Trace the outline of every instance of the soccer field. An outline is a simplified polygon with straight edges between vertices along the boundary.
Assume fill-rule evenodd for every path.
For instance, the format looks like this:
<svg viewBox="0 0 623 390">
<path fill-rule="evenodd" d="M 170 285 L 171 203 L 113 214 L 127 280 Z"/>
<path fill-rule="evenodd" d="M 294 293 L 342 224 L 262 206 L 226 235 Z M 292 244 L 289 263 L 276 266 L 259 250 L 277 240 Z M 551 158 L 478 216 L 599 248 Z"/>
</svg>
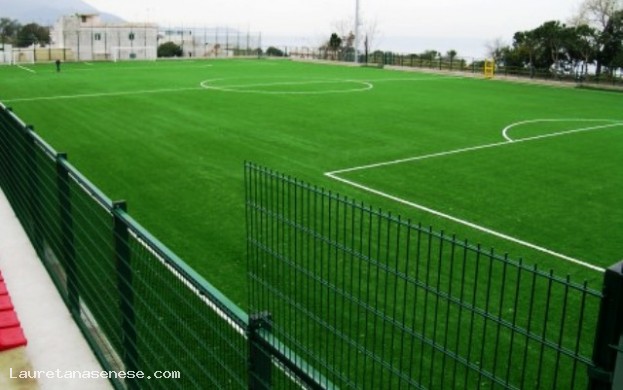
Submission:
<svg viewBox="0 0 623 390">
<path fill-rule="evenodd" d="M 443 231 L 523 259 L 527 263 L 600 286 L 603 269 L 623 258 L 623 192 L 623 120 L 620 93 L 544 86 L 444 75 L 270 60 L 185 61 L 109 63 L 66 63 L 58 74 L 52 64 L 0 67 L 0 99 L 58 150 L 68 153 L 71 162 L 113 199 L 126 199 L 134 217 L 235 302 L 246 303 L 243 161 L 252 161 Z"/>
</svg>

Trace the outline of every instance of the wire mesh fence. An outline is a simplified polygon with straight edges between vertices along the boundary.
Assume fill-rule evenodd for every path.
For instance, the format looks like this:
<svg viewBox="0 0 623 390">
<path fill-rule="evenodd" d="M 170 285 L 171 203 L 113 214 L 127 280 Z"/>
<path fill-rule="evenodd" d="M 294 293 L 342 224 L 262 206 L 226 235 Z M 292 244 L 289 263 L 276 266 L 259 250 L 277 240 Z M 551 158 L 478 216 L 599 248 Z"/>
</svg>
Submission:
<svg viewBox="0 0 623 390">
<path fill-rule="evenodd" d="M 455 75 L 476 76 L 484 76 L 486 62 L 492 60 L 484 58 L 453 56 L 434 51 L 430 51 L 418 54 L 413 53 L 409 54 L 389 51 L 376 50 L 368 53 L 359 51 L 358 64 L 362 66 L 408 70 L 409 69 L 431 72 L 451 73 Z M 617 69 L 599 74 L 595 73 L 595 64 L 578 63 L 573 66 L 561 66 L 539 67 L 527 65 L 521 66 L 506 64 L 502 61 L 497 61 L 494 66 L 494 77 L 510 80 L 532 80 L 575 85 L 588 88 L 595 87 L 604 87 L 608 89 L 623 87 L 623 70 Z M 308 47 L 280 46 L 278 52 L 285 56 L 297 60 L 315 60 L 348 63 L 355 63 L 355 58 L 354 50 L 332 50 L 327 47 Z"/>
<path fill-rule="evenodd" d="M 250 293 L 249 314 L 240 309 L 131 218 L 123 201 L 113 202 L 21 120 L 0 103 L 0 184 L 52 279 L 105 370 L 111 372 L 111 382 L 117 389 L 202 388 L 296 389 L 301 388 L 534 388 L 609 388 L 622 374 L 615 371 L 623 325 L 623 270 L 619 264 L 607 270 L 603 292 L 489 250 L 386 213 L 253 164 L 245 164 L 246 227 Z M 136 373 L 147 376 L 165 370 L 175 375 L 159 380 L 143 380 Z"/>
<path fill-rule="evenodd" d="M 123 202 L 112 202 L 67 162 L 66 155 L 58 154 L 2 105 L 0 116 L 0 184 L 45 265 L 74 316 L 106 370 L 117 373 L 111 380 L 117 388 L 137 389 L 166 388 L 247 388 L 248 377 L 240 374 L 248 370 L 247 314 L 235 306 L 136 223 L 127 213 Z M 142 380 L 135 375 L 140 371 L 146 376 L 165 371 L 175 373 L 169 380 Z"/>
<path fill-rule="evenodd" d="M 451 236 L 421 226 L 252 164 L 246 164 L 246 185 L 251 311 L 270 311 L 273 333 L 340 388 L 478 388 L 482 386 L 501 388 L 585 389 L 588 385 L 597 315 L 602 293 L 553 274 Z"/>
</svg>

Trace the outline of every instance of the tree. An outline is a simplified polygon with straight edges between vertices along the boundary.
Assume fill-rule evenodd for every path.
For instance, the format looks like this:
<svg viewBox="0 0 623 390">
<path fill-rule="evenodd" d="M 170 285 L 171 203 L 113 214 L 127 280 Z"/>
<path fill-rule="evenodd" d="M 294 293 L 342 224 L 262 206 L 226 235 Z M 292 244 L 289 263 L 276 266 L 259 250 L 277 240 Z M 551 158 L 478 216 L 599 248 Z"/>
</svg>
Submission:
<svg viewBox="0 0 623 390">
<path fill-rule="evenodd" d="M 332 33 L 326 46 L 328 50 L 330 50 L 331 51 L 334 58 L 335 59 L 341 47 L 342 43 L 342 38 L 336 33 Z"/>
<path fill-rule="evenodd" d="M 549 21 L 544 23 L 532 32 L 539 46 L 544 49 L 549 58 L 546 62 L 548 68 L 554 65 L 557 71 L 560 69 L 561 61 L 561 56 L 564 55 L 572 36 L 572 30 L 558 21 Z"/>
<path fill-rule="evenodd" d="M 507 46 L 500 49 L 501 60 L 499 63 L 499 65 L 509 69 L 523 69 L 528 68 L 530 72 L 530 77 L 534 77 L 534 67 L 531 61 L 529 56 L 524 48 L 518 47 L 520 48 L 515 47 Z"/>
<path fill-rule="evenodd" d="M 564 24 L 558 21 L 552 20 L 544 23 L 533 30 L 516 32 L 514 35 L 513 46 L 504 51 L 504 59 L 507 65 L 521 66 L 530 68 L 532 77 L 534 68 L 549 68 L 554 67 L 556 72 L 560 72 L 561 69 L 568 68 L 573 59 L 576 58 L 574 49 L 577 41 L 577 32 L 575 27 L 568 27 Z"/>
<path fill-rule="evenodd" d="M 487 52 L 488 57 L 492 59 L 497 63 L 501 63 L 503 60 L 503 54 L 504 50 L 508 47 L 500 37 L 499 37 L 486 44 Z"/>
<path fill-rule="evenodd" d="M 516 60 L 522 61 L 524 66 L 528 66 L 530 70 L 530 76 L 534 77 L 535 57 L 538 46 L 538 41 L 534 31 L 515 32 L 513 45 L 516 50 L 515 54 L 507 53 L 506 54 L 508 58 L 512 57 Z"/>
<path fill-rule="evenodd" d="M 590 26 L 598 28 L 600 30 L 605 30 L 611 17 L 618 11 L 623 10 L 623 0 L 584 0 L 579 9 L 579 13 L 573 19 L 576 25 L 586 24 Z"/>
<path fill-rule="evenodd" d="M 611 73 L 618 67 L 623 67 L 621 60 L 623 57 L 623 10 L 615 12 L 610 18 L 599 40 L 601 45 L 601 50 L 597 57 L 600 63 L 609 67 Z"/>
<path fill-rule="evenodd" d="M 0 44 L 9 43 L 13 43 L 16 35 L 21 26 L 17 20 L 13 20 L 8 18 L 0 18 Z"/>
<path fill-rule="evenodd" d="M 578 68 L 582 65 L 582 73 L 587 74 L 589 64 L 595 63 L 597 76 L 602 72 L 602 67 L 606 66 L 611 72 L 615 69 L 622 66 L 623 52 L 623 0 L 584 0 L 579 12 L 568 26 L 558 21 L 549 21 L 532 30 L 515 33 L 513 47 L 504 48 L 503 52 L 505 65 L 535 68 L 553 68 L 556 72 L 567 71 Z"/>
<path fill-rule="evenodd" d="M 355 50 L 354 46 L 355 36 L 353 32 L 349 32 L 346 36 L 342 37 L 342 49 L 341 47 L 342 55 L 342 60 L 350 61 L 354 61 L 354 54 Z"/>
<path fill-rule="evenodd" d="M 342 39 L 339 37 L 337 33 L 332 33 L 332 34 L 329 40 L 329 44 L 328 45 L 331 50 L 336 51 L 340 48 L 342 43 Z"/>
<path fill-rule="evenodd" d="M 595 58 L 597 63 L 596 70 L 597 75 L 601 74 L 603 64 L 609 64 L 613 58 L 617 58 L 616 47 L 618 46 L 612 41 L 613 37 L 612 34 L 616 28 L 617 21 L 610 22 L 615 15 L 623 10 L 623 0 L 584 0 L 580 7 L 579 12 L 573 19 L 576 26 L 586 24 L 596 29 L 597 33 L 597 52 Z"/>
<path fill-rule="evenodd" d="M 180 57 L 183 55 L 183 51 L 181 47 L 173 42 L 166 42 L 158 46 L 157 53 L 157 57 Z"/>
<path fill-rule="evenodd" d="M 558 74 L 563 70 L 570 70 L 572 64 L 576 66 L 587 58 L 591 58 L 591 53 L 589 49 L 591 30 L 585 26 L 581 28 L 567 26 L 558 21 L 549 21 L 532 30 L 515 32 L 513 39 L 513 46 L 502 49 L 502 54 L 505 66 L 524 68 L 530 69 L 530 77 L 534 76 L 534 68 L 553 68 Z"/>
<path fill-rule="evenodd" d="M 450 61 L 450 69 L 451 71 L 453 67 L 453 63 L 454 59 L 457 55 L 458 54 L 456 50 L 451 50 L 447 51 L 447 54 L 446 54 Z"/>
<path fill-rule="evenodd" d="M 572 40 L 570 50 L 572 59 L 574 59 L 582 63 L 582 74 L 588 74 L 588 64 L 595 60 L 599 48 L 598 43 L 598 32 L 593 28 L 583 23 L 582 25 L 576 26 Z"/>
<path fill-rule="evenodd" d="M 266 55 L 270 57 L 282 57 L 284 56 L 284 52 L 281 50 L 275 47 L 271 46 L 266 51 Z"/>
<path fill-rule="evenodd" d="M 364 17 L 359 17 L 359 50 L 363 44 L 363 49 L 366 63 L 369 54 L 373 51 L 379 31 L 378 30 L 378 24 L 376 19 L 368 19 Z M 355 23 L 352 17 L 337 21 L 332 23 L 333 30 L 345 41 L 352 38 L 352 42 L 349 46 L 353 48 L 349 51 L 354 51 L 354 41 L 355 37 L 353 32 Z M 348 50 L 348 41 L 344 45 Z"/>
<path fill-rule="evenodd" d="M 419 55 L 421 56 L 419 57 L 430 60 L 432 62 L 437 57 L 438 53 L 436 50 L 427 50 Z"/>
<path fill-rule="evenodd" d="M 16 46 L 21 47 L 28 47 L 37 44 L 44 46 L 50 43 L 50 33 L 49 28 L 41 26 L 36 23 L 30 23 L 23 26 L 18 30 L 17 35 L 17 39 Z"/>
<path fill-rule="evenodd" d="M 372 60 L 371 61 L 378 64 L 383 64 L 384 52 L 380 50 L 375 50 L 375 51 L 370 54 L 370 55 L 372 58 Z"/>
<path fill-rule="evenodd" d="M 365 21 L 361 24 L 364 26 L 360 30 L 360 34 L 363 33 L 364 37 L 364 50 L 365 62 L 369 61 L 368 60 L 368 56 L 372 48 L 375 44 L 375 41 L 378 34 L 377 21 L 373 20 L 374 21 Z"/>
</svg>

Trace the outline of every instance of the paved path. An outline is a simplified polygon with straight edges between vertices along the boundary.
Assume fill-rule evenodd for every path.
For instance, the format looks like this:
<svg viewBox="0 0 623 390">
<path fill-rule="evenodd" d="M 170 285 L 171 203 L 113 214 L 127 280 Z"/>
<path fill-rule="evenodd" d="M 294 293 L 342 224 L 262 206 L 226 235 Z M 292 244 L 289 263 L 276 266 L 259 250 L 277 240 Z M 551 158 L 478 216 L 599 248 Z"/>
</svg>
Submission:
<svg viewBox="0 0 623 390">
<path fill-rule="evenodd" d="M 18 348 L 0 353 L 0 388 L 14 390 L 31 390 L 35 389 L 50 390 L 97 390 L 112 389 L 110 383 L 103 379 L 74 379 L 56 378 L 72 371 L 101 371 L 102 369 L 68 311 L 44 267 L 36 255 L 3 192 L 0 189 L 0 268 L 28 343 L 25 348 Z M 11 368 L 15 378 L 19 371 L 32 369 L 31 373 L 42 372 L 37 380 L 22 380 L 11 378 Z"/>
</svg>

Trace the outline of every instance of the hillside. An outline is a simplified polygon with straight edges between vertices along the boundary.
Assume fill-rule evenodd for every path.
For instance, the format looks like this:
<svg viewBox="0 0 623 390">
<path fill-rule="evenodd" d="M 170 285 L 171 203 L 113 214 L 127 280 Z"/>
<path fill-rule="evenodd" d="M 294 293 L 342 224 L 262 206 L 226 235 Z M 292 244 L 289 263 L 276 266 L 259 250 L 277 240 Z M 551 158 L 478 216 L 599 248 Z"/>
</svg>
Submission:
<svg viewBox="0 0 623 390">
<path fill-rule="evenodd" d="M 69 14 L 80 13 L 100 13 L 103 20 L 110 21 L 121 21 L 122 19 L 114 15 L 101 13 L 97 9 L 81 0 L 30 0 L 26 1 L 4 0 L 0 0 L 0 18 L 5 18 L 16 19 L 22 23 L 35 22 L 44 25 L 52 25 L 60 16 Z"/>
</svg>

